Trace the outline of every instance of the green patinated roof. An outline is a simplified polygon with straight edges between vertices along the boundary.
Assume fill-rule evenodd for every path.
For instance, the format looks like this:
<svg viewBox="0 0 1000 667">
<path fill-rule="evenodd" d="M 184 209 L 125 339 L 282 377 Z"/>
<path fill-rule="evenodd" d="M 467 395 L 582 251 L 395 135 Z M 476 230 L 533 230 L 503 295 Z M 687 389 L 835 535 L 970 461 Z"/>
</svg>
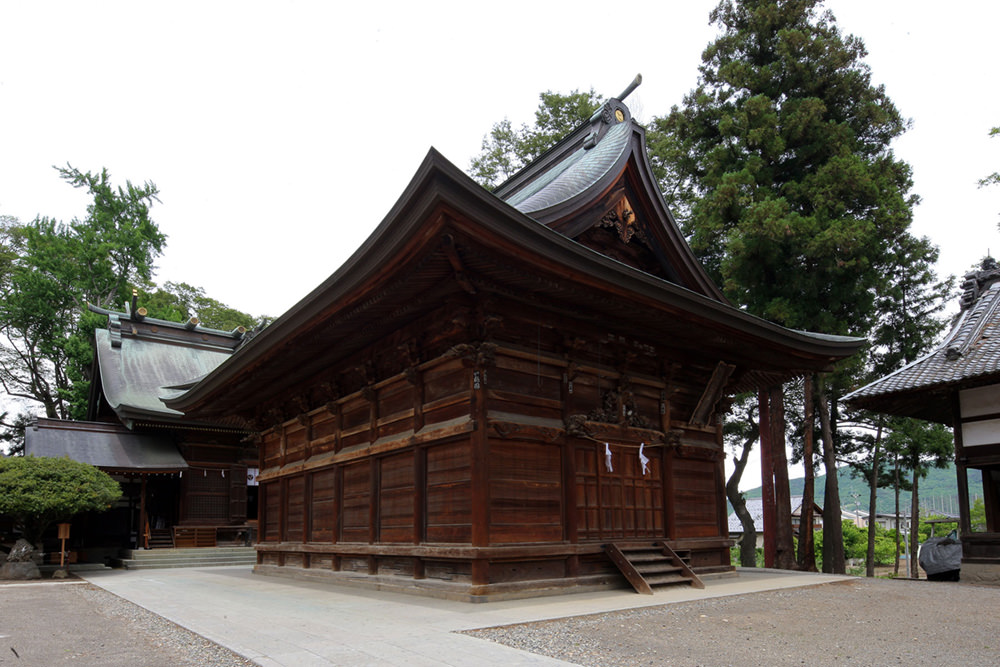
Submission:
<svg viewBox="0 0 1000 667">
<path fill-rule="evenodd" d="M 105 401 L 126 425 L 139 418 L 174 419 L 182 417 L 183 413 L 166 407 L 162 400 L 177 394 L 177 387 L 196 382 L 215 369 L 232 354 L 242 341 L 242 331 L 226 332 L 191 324 L 178 323 L 91 308 L 109 316 L 109 328 L 95 331 L 95 342 L 98 376 L 95 380 Z M 91 400 L 91 418 L 95 417 L 98 399 Z"/>
</svg>

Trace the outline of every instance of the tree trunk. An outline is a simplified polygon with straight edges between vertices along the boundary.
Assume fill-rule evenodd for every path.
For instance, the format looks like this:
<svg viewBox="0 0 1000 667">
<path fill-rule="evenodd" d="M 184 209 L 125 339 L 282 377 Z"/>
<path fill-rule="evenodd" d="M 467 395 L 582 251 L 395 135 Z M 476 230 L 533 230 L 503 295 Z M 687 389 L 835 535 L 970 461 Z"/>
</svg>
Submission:
<svg viewBox="0 0 1000 667">
<path fill-rule="evenodd" d="M 775 566 L 780 569 L 796 569 L 794 545 L 791 524 L 791 508 L 785 435 L 785 423 L 783 393 L 783 387 L 779 385 L 770 389 L 770 420 L 773 436 L 772 447 L 772 456 L 775 493 L 776 541 L 776 559 Z"/>
<path fill-rule="evenodd" d="M 900 504 L 899 489 L 900 491 L 899 476 L 900 470 L 898 453 L 894 453 L 894 482 L 895 504 L 895 548 L 894 577 L 898 576 L 899 572 L 900 540 L 901 525 L 900 520 Z"/>
<path fill-rule="evenodd" d="M 866 577 L 874 577 L 875 557 L 875 541 L 877 524 L 876 520 L 877 510 L 877 497 L 879 462 L 880 447 L 882 434 L 882 425 L 880 421 L 877 430 L 872 459 L 872 471 L 869 479 L 870 491 L 868 509 L 869 515 L 867 537 L 866 566 Z"/>
<path fill-rule="evenodd" d="M 758 390 L 759 425 L 761 448 L 762 503 L 763 523 L 764 561 L 765 567 L 771 568 L 776 567 L 776 533 L 775 506 L 774 479 L 772 454 L 774 437 L 770 419 L 770 392 L 766 389 Z"/>
<path fill-rule="evenodd" d="M 836 460 L 831 423 L 831 413 L 823 382 L 818 382 L 817 387 L 817 398 L 821 427 L 821 435 L 823 442 L 823 458 L 826 475 L 823 514 L 823 573 L 846 574 L 846 566 L 843 539 Z"/>
<path fill-rule="evenodd" d="M 912 481 L 911 502 L 910 533 L 910 550 L 908 562 L 909 562 L 910 578 L 919 579 L 918 553 L 919 537 L 919 513 L 918 490 L 918 483 L 919 477 L 918 473 L 914 469 Z"/>
<path fill-rule="evenodd" d="M 726 487 L 727 497 L 741 523 L 743 530 L 743 535 L 740 542 L 740 565 L 744 567 L 756 567 L 756 531 L 752 517 L 746 507 L 746 502 L 744 496 L 739 490 L 739 484 L 749 458 L 755 438 L 748 438 L 744 443 L 740 458 L 733 456 L 734 471 L 727 482 Z"/>
<path fill-rule="evenodd" d="M 803 463 L 805 472 L 802 505 L 800 520 L 798 544 L 798 565 L 800 569 L 808 571 L 816 571 L 813 524 L 815 489 L 813 462 L 814 462 L 814 445 L 813 441 L 814 421 L 813 383 L 811 375 L 806 375 L 804 383 L 804 442 Z"/>
</svg>

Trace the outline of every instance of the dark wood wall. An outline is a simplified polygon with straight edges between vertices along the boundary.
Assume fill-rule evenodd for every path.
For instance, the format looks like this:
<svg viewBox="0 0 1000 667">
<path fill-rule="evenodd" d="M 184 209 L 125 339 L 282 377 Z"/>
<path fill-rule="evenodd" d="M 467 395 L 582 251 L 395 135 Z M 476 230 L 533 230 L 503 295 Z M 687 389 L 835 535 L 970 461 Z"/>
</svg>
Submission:
<svg viewBox="0 0 1000 667">
<path fill-rule="evenodd" d="M 261 433 L 261 482 L 259 566 L 341 570 L 469 582 L 480 585 L 607 576 L 612 572 L 600 546 L 611 541 L 666 539 L 688 545 L 698 566 L 729 567 L 720 430 L 716 423 L 692 424 L 687 422 L 708 382 L 712 366 L 694 367 L 664 356 L 656 346 L 619 336 L 569 337 L 550 327 L 505 313 L 501 335 L 492 334 L 489 341 L 453 342 L 438 354 L 388 376 L 367 369 L 368 382 L 353 392 L 331 398 Z M 639 459 L 640 444 L 650 463 L 644 474 Z M 612 470 L 606 465 L 605 442 L 612 451 Z"/>
</svg>

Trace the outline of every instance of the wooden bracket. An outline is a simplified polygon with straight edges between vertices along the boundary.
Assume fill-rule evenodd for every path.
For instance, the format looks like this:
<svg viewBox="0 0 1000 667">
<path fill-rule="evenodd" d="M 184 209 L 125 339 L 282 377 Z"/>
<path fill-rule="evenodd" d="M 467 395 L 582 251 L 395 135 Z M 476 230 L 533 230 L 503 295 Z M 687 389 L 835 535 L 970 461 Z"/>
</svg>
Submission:
<svg viewBox="0 0 1000 667">
<path fill-rule="evenodd" d="M 726 384 L 736 367 L 719 361 L 691 416 L 690 423 L 701 426 L 708 425 L 710 418 L 714 412 L 717 404 L 722 397 Z"/>
</svg>

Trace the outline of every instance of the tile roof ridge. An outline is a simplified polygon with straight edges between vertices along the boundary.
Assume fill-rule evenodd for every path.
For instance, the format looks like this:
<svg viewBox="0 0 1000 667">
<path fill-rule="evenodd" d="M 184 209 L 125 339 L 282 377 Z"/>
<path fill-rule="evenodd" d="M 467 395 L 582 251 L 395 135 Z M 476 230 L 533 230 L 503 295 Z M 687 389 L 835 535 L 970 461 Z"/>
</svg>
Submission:
<svg viewBox="0 0 1000 667">
<path fill-rule="evenodd" d="M 1000 305 L 1000 283 L 994 283 L 985 289 L 972 307 L 962 313 L 962 318 L 953 329 L 953 333 L 938 349 L 944 349 L 947 360 L 954 361 L 966 354 L 974 343 L 979 339 L 985 326 L 989 323 Z"/>
</svg>

